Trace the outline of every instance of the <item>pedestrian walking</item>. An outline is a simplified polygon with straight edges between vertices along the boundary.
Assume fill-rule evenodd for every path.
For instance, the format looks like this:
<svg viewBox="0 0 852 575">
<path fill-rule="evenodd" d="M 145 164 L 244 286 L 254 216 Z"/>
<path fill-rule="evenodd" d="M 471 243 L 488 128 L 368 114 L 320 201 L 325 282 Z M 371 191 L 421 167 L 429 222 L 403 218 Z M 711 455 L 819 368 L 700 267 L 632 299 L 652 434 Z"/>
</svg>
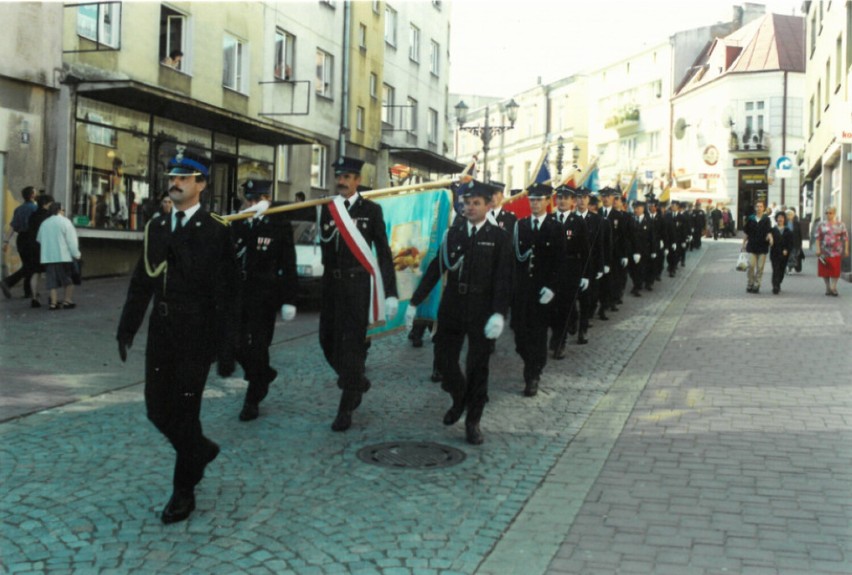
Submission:
<svg viewBox="0 0 852 575">
<path fill-rule="evenodd" d="M 598 283 L 598 295 L 596 303 L 597 317 L 602 321 L 609 321 L 606 311 L 612 306 L 612 295 L 614 279 L 612 270 L 617 264 L 613 261 L 614 246 L 611 222 L 600 213 L 600 200 L 598 194 L 588 196 L 588 207 L 590 212 L 600 217 L 600 233 L 602 237 L 604 260 L 603 274 Z"/>
<path fill-rule="evenodd" d="M 722 232 L 723 213 L 721 209 L 718 203 L 710 213 L 710 217 L 712 229 L 713 237 L 714 241 L 718 240 L 719 237 Z"/>
<path fill-rule="evenodd" d="M 657 254 L 651 263 L 655 282 L 660 282 L 661 278 L 666 262 L 666 228 L 661 211 L 660 203 L 652 193 L 646 196 L 647 211 L 646 215 L 652 226 L 654 237 L 653 251 Z"/>
<path fill-rule="evenodd" d="M 45 266 L 41 264 L 40 245 L 36 239 L 41 226 L 50 216 L 50 208 L 54 201 L 53 197 L 47 194 L 40 194 L 37 198 L 37 210 L 30 216 L 29 227 L 34 239 L 32 243 L 33 251 L 32 258 L 37 264 L 31 280 L 32 298 L 31 303 L 31 307 L 36 308 L 42 307 L 38 288 L 40 277 L 45 271 Z"/>
<path fill-rule="evenodd" d="M 706 231 L 707 225 L 707 217 L 705 212 L 701 207 L 700 201 L 696 203 L 692 213 L 693 227 L 692 247 L 695 249 L 700 249 L 702 239 Z"/>
<path fill-rule="evenodd" d="M 791 274 L 794 269 L 797 273 L 801 273 L 802 269 L 802 263 L 805 258 L 803 247 L 803 238 L 802 234 L 801 223 L 796 213 L 794 208 L 789 208 L 786 213 L 787 217 L 787 227 L 791 230 L 793 238 L 793 243 L 787 265 L 787 272 Z"/>
<path fill-rule="evenodd" d="M 145 399 L 148 418 L 171 443 L 176 453 L 172 495 L 161 514 L 162 523 L 169 524 L 187 519 L 195 507 L 195 488 L 202 479 L 206 468 L 219 454 L 220 446 L 203 434 L 200 418 L 202 396 L 212 362 L 218 360 L 218 374 L 225 377 L 233 373 L 236 326 L 237 268 L 230 228 L 225 221 L 201 208 L 200 195 L 207 188 L 209 173 L 208 160 L 200 154 L 182 150 L 170 161 L 169 194 L 174 204 L 171 216 L 154 218 L 146 225 L 143 251 L 132 276 L 117 332 L 119 357 L 124 361 L 153 297 L 153 308 L 149 323 L 145 362 Z"/>
<path fill-rule="evenodd" d="M 31 231 L 29 225 L 30 217 L 38 208 L 35 198 L 36 192 L 34 187 L 28 186 L 21 190 L 23 203 L 14 210 L 8 234 L 3 238 L 3 251 L 7 251 L 13 237 L 16 237 L 16 248 L 21 261 L 21 267 L 14 273 L 0 281 L 0 289 L 6 298 L 12 298 L 11 288 L 23 279 L 24 297 L 37 301 L 30 281 L 37 270 L 39 262 L 33 259 L 35 252 L 35 236 Z M 38 304 L 31 307 L 39 307 Z"/>
<path fill-rule="evenodd" d="M 554 216 L 548 215 L 547 210 L 554 189 L 547 184 L 537 183 L 527 189 L 531 210 L 531 215 L 518 221 L 513 230 L 513 248 L 515 271 L 515 281 L 511 323 L 515 338 L 515 349 L 523 360 L 524 396 L 531 397 L 537 394 L 541 374 L 546 364 L 548 349 L 547 335 L 549 318 L 553 308 L 552 304 L 558 285 L 558 272 L 564 252 L 562 226 Z"/>
<path fill-rule="evenodd" d="M 825 217 L 818 226 L 815 239 L 815 254 L 818 259 L 818 276 L 824 279 L 827 296 L 838 296 L 837 285 L 841 270 L 841 257 L 850 257 L 850 243 L 848 233 L 843 222 L 837 218 L 837 210 L 835 206 L 829 206 L 825 211 Z"/>
<path fill-rule="evenodd" d="M 342 390 L 337 414 L 331 426 L 334 431 L 343 432 L 351 426 L 353 412 L 361 403 L 362 397 L 372 385 L 364 375 L 367 352 L 367 325 L 395 317 L 398 306 L 395 273 L 382 210 L 378 204 L 362 197 L 358 192 L 363 161 L 354 158 L 340 157 L 334 164 L 338 194 L 333 201 L 323 206 L 320 221 L 320 227 L 323 271 L 319 335 L 320 344 L 327 361 L 337 375 L 337 385 Z"/>
<path fill-rule="evenodd" d="M 454 425 L 466 411 L 465 427 L 467 443 L 478 445 L 484 441 L 480 423 L 488 396 L 489 363 L 495 340 L 502 334 L 512 295 L 512 267 L 511 239 L 508 233 L 486 220 L 495 188 L 474 180 L 461 185 L 459 192 L 464 201 L 464 224 L 450 227 L 437 255 L 430 263 L 411 299 L 406 315 L 406 324 L 413 322 L 417 306 L 424 301 L 443 275 L 447 274 L 445 288 L 439 305 L 437 331 L 434 338 L 437 361 L 442 378 L 442 389 L 450 394 L 453 403 L 442 419 L 445 425 Z M 459 362 L 465 338 L 468 344 L 465 370 L 461 369 Z"/>
<path fill-rule="evenodd" d="M 612 241 L 611 266 L 610 272 L 604 276 L 609 276 L 606 300 L 608 307 L 600 311 L 618 311 L 617 305 L 622 302 L 624 286 L 626 282 L 628 257 L 631 252 L 630 239 L 628 231 L 629 227 L 629 215 L 616 205 L 620 203 L 620 195 L 618 191 L 610 187 L 606 187 L 600 191 L 601 201 L 603 205 L 599 211 L 601 215 L 610 225 Z"/>
<path fill-rule="evenodd" d="M 240 271 L 240 326 L 236 357 L 237 362 L 242 366 L 248 385 L 239 420 L 250 421 L 259 417 L 259 404 L 268 395 L 269 387 L 279 373 L 270 366 L 269 348 L 274 334 L 276 319 L 279 310 L 284 321 L 293 321 L 297 312 L 298 280 L 296 266 L 296 256 L 292 225 L 282 214 L 264 215 L 264 211 L 271 205 L 272 181 L 248 179 L 242 186 L 247 210 L 255 213 L 254 217 L 236 222 L 233 227 L 236 253 Z"/>
<path fill-rule="evenodd" d="M 763 271 L 772 240 L 772 226 L 770 218 L 765 212 L 765 204 L 764 200 L 758 200 L 754 207 L 754 213 L 748 216 L 745 225 L 745 234 L 744 243 L 745 249 L 749 256 L 747 293 L 759 293 Z"/>
<path fill-rule="evenodd" d="M 46 286 L 50 293 L 49 310 L 74 309 L 76 305 L 73 300 L 74 285 L 71 278 L 75 262 L 80 262 L 81 256 L 77 235 L 73 225 L 65 216 L 62 204 L 57 202 L 52 204 L 48 211 L 50 215 L 40 226 L 36 240 L 40 247 L 40 263 L 45 266 L 46 274 Z M 63 288 L 63 300 L 58 302 L 58 291 L 59 287 Z"/>
<path fill-rule="evenodd" d="M 770 258 L 772 266 L 772 278 L 773 294 L 778 295 L 787 269 L 788 260 L 794 243 L 793 233 L 786 224 L 786 214 L 783 210 L 779 210 L 775 215 L 776 227 L 773 227 L 772 232 L 773 241 L 770 251 Z"/>
<path fill-rule="evenodd" d="M 647 291 L 652 291 L 655 277 L 653 262 L 656 257 L 656 248 L 657 241 L 654 233 L 653 222 L 645 216 L 645 202 L 637 201 L 633 203 L 634 213 L 634 219 L 631 225 L 631 243 L 633 247 L 632 262 L 630 266 L 631 277 L 633 282 L 633 288 L 630 293 L 636 297 L 640 297 L 642 287 Z"/>
<path fill-rule="evenodd" d="M 597 214 L 589 211 L 590 191 L 586 188 L 582 187 L 577 190 L 577 214 L 584 222 L 588 231 L 590 249 L 587 264 L 591 269 L 589 273 L 590 283 L 589 287 L 581 292 L 579 298 L 580 317 L 577 342 L 580 346 L 588 343 L 587 332 L 590 326 L 590 320 L 596 308 L 598 301 L 600 280 L 604 274 L 604 268 L 607 263 L 605 250 L 604 235 L 602 231 L 602 218 Z"/>
</svg>

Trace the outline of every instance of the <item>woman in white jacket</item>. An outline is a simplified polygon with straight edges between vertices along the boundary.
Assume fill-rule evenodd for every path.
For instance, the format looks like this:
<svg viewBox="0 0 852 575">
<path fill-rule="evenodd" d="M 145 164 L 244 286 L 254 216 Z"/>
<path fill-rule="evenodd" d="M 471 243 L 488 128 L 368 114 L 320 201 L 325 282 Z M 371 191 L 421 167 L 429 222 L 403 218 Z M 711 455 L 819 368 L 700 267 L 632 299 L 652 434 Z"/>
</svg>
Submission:
<svg viewBox="0 0 852 575">
<path fill-rule="evenodd" d="M 81 258 L 76 231 L 72 223 L 65 216 L 61 203 L 55 201 L 50 208 L 50 216 L 43 223 L 38 231 L 37 241 L 40 245 L 40 259 L 45 268 L 47 287 L 50 291 L 50 310 L 71 309 L 77 306 L 72 300 L 74 286 L 70 277 L 73 261 Z M 57 289 L 60 287 L 64 288 L 63 299 L 61 303 L 57 301 Z"/>
</svg>

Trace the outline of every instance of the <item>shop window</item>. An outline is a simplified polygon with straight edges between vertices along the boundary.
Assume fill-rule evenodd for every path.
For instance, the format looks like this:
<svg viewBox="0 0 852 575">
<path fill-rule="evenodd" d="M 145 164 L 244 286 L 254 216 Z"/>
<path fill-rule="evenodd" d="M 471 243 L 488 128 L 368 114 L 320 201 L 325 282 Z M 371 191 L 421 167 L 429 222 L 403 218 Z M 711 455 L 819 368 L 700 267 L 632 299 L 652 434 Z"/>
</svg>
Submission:
<svg viewBox="0 0 852 575">
<path fill-rule="evenodd" d="M 294 78 L 293 73 L 295 42 L 295 37 L 284 30 L 278 29 L 275 35 L 274 78 L 284 80 L 291 80 Z"/>
<path fill-rule="evenodd" d="M 327 172 L 327 147 L 319 144 L 313 144 L 312 148 L 311 177 L 311 187 L 325 189 L 327 186 L 326 176 Z"/>
<path fill-rule="evenodd" d="M 186 16 L 162 5 L 161 9 L 160 24 L 159 59 L 161 64 L 177 70 L 186 72 L 188 68 L 187 44 L 186 39 L 187 27 Z"/>
<path fill-rule="evenodd" d="M 94 41 L 99 45 L 103 45 L 113 48 L 118 49 L 120 45 L 120 28 L 121 2 L 102 2 L 100 3 L 82 4 L 77 7 L 77 15 L 76 30 L 78 36 Z"/>
<path fill-rule="evenodd" d="M 223 86 L 236 91 L 244 92 L 245 88 L 244 84 L 245 80 L 244 71 L 246 68 L 245 61 L 247 54 L 246 46 L 242 41 L 226 33 L 223 38 Z"/>
<path fill-rule="evenodd" d="M 317 95 L 327 98 L 333 98 L 333 56 L 325 51 L 318 49 L 316 59 L 316 83 L 315 90 Z"/>
</svg>

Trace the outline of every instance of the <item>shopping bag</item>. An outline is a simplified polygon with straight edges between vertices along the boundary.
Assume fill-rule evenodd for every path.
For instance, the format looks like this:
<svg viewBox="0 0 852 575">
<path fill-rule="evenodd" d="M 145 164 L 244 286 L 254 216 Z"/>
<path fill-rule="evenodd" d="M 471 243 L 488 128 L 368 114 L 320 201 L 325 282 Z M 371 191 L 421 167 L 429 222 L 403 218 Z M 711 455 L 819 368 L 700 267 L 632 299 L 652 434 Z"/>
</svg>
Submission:
<svg viewBox="0 0 852 575">
<path fill-rule="evenodd" d="M 740 252 L 738 258 L 736 266 L 736 271 L 746 271 L 748 267 L 748 256 L 746 252 Z"/>
</svg>

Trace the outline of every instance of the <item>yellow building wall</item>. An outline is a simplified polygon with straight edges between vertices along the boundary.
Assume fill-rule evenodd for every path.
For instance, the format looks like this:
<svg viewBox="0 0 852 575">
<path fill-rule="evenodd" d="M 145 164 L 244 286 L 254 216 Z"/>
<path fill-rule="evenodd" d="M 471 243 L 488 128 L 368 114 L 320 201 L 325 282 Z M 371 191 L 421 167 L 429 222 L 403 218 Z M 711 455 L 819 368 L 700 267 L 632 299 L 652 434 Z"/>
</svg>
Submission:
<svg viewBox="0 0 852 575">
<path fill-rule="evenodd" d="M 381 90 L 383 79 L 383 68 L 385 44 L 384 39 L 384 6 L 381 2 L 378 14 L 373 11 L 372 2 L 353 2 L 351 18 L 350 100 L 349 113 L 350 123 L 350 141 L 371 150 L 378 151 L 381 138 L 381 115 L 382 109 Z M 365 109 L 364 132 L 357 131 L 357 110 L 359 106 Z M 366 50 L 359 47 L 359 28 L 362 23 L 367 27 L 366 42 Z M 375 73 L 377 77 L 376 98 L 370 97 L 370 73 Z"/>
</svg>

